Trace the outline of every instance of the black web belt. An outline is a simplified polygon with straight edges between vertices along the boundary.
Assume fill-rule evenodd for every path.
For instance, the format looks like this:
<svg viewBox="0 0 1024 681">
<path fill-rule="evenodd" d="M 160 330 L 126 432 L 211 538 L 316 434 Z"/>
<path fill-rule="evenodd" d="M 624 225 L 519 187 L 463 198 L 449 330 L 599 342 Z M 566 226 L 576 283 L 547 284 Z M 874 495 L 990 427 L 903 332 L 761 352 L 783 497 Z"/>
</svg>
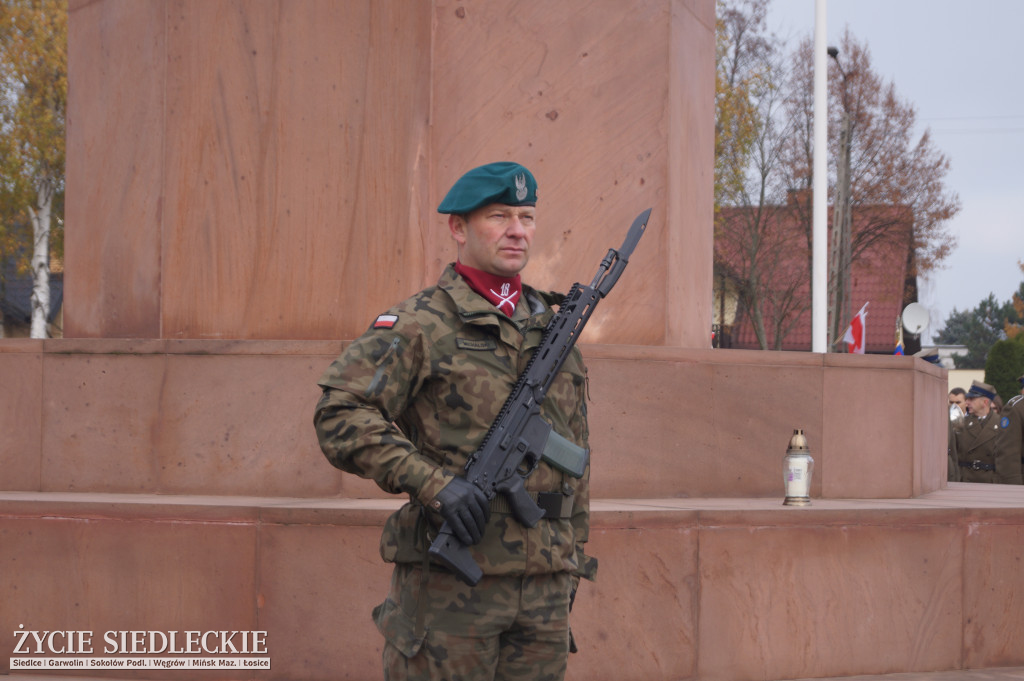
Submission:
<svg viewBox="0 0 1024 681">
<path fill-rule="evenodd" d="M 570 495 L 565 495 L 559 492 L 528 492 L 529 496 L 544 510 L 543 519 L 566 519 L 571 517 L 574 497 Z M 492 512 L 503 513 L 513 513 L 504 494 L 498 494 L 490 501 L 490 508 Z"/>
<path fill-rule="evenodd" d="M 978 460 L 968 462 L 964 461 L 958 461 L 959 466 L 973 470 L 991 471 L 995 471 L 996 468 L 994 464 L 986 463 Z"/>
</svg>

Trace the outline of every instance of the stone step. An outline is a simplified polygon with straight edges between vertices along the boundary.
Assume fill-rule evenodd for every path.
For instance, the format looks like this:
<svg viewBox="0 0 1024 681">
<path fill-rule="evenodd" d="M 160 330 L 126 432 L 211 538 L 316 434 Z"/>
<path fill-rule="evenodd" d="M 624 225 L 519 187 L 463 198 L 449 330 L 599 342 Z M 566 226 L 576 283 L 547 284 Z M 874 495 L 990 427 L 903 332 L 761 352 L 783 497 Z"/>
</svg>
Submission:
<svg viewBox="0 0 1024 681">
<path fill-rule="evenodd" d="M 1024 667 L 976 670 L 961 670 L 941 672 L 916 672 L 879 675 L 868 675 L 806 679 L 776 680 L 780 681 L 1012 681 L 1024 679 Z"/>
<path fill-rule="evenodd" d="M 581 584 L 572 624 L 581 652 L 570 664 L 568 680 L 678 679 L 743 681 L 834 677 L 904 670 L 990 669 L 1024 665 L 1024 584 L 1017 578 L 1024 555 L 1024 487 L 960 484 L 914 499 L 866 500 L 814 499 L 810 507 L 783 506 L 780 499 L 595 499 L 589 551 L 601 561 L 597 582 Z M 379 678 L 381 640 L 368 614 L 386 593 L 390 569 L 379 561 L 377 545 L 384 520 L 398 502 L 394 500 L 321 499 L 3 492 L 0 496 L 0 583 L 4 586 L 0 630 L 90 630 L 97 635 L 113 630 L 266 630 L 274 676 L 326 681 L 344 668 L 352 678 Z M 11 658 L 13 637 L 0 637 L 0 660 Z M 171 670 L 159 674 L 161 681 L 189 678 Z M 953 675 L 909 678 L 975 678 L 948 671 Z M 613 671 L 629 659 L 628 675 Z"/>
</svg>

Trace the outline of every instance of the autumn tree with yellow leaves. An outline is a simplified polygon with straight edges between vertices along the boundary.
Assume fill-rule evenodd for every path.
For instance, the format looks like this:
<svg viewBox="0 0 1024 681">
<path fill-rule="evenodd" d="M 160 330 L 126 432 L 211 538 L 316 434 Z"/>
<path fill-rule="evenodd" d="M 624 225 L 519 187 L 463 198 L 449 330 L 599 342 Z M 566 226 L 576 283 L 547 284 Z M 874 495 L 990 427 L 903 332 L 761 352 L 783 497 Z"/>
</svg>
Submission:
<svg viewBox="0 0 1024 681">
<path fill-rule="evenodd" d="M 716 107 L 716 270 L 728 273 L 762 349 L 777 348 L 811 306 L 806 287 L 811 273 L 812 241 L 813 95 L 814 65 L 812 40 L 808 38 L 784 55 L 784 45 L 766 29 L 768 0 L 718 0 Z M 868 47 L 847 31 L 837 48 L 840 60 L 829 59 L 828 130 L 829 203 L 836 197 L 841 119 L 850 121 L 849 166 L 850 261 L 851 265 L 872 251 L 890 250 L 898 244 L 908 253 L 906 267 L 912 278 L 936 268 L 951 252 L 956 243 L 947 226 L 960 209 L 959 198 L 945 183 L 950 161 L 935 145 L 928 131 L 915 135 L 916 113 L 913 105 L 900 97 L 893 82 L 887 83 L 873 70 Z M 850 276 L 830 266 L 830 340 L 836 340 L 851 319 L 839 284 Z M 916 301 L 916 289 L 910 288 L 904 297 Z"/>
<path fill-rule="evenodd" d="M 749 318 L 761 348 L 778 348 L 805 305 L 800 293 L 805 282 L 799 271 L 787 265 L 787 254 L 794 252 L 793 232 L 780 229 L 780 207 L 786 203 L 787 187 L 779 166 L 779 155 L 791 130 L 780 114 L 784 105 L 785 75 L 778 44 L 767 31 L 765 20 L 767 5 L 765 0 L 719 0 L 716 33 L 715 266 L 720 305 L 724 303 L 724 286 L 719 282 L 732 280 L 741 309 Z M 718 318 L 727 316 L 719 310 Z"/>
<path fill-rule="evenodd" d="M 33 278 L 31 332 L 33 339 L 46 337 L 50 303 L 49 288 L 51 252 L 61 256 L 63 240 L 62 220 L 65 165 L 65 118 L 67 95 L 67 0 L 5 0 L 0 6 L 0 261 L 16 258 L 21 269 L 30 268 Z"/>
</svg>

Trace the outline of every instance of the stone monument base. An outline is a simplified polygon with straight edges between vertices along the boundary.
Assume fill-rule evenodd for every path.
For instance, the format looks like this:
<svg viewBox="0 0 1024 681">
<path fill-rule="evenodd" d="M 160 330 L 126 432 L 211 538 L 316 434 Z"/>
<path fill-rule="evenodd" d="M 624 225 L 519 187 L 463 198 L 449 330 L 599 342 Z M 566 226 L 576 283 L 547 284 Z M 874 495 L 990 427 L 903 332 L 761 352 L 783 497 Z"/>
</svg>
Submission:
<svg viewBox="0 0 1024 681">
<path fill-rule="evenodd" d="M 1024 666 L 1024 487 L 945 483 L 945 371 L 916 359 L 591 345 L 583 347 L 590 376 L 593 516 L 589 551 L 601 560 L 597 582 L 582 585 L 572 621 L 581 652 L 570 659 L 569 679 L 748 681 Z M 9 388 L 0 397 L 0 462 L 1 630 L 92 631 L 100 648 L 104 631 L 266 631 L 271 670 L 228 674 L 212 671 L 118 672 L 118 677 L 144 679 L 377 679 L 382 641 L 368 615 L 386 592 L 389 573 L 376 548 L 385 517 L 401 502 L 366 482 L 331 469 L 319 452 L 311 425 L 317 378 L 343 345 L 324 341 L 23 340 L 0 343 L 0 372 Z M 816 463 L 810 507 L 783 506 L 782 460 L 793 428 L 804 428 Z M 16 641 L 0 636 L 0 658 L 8 666 Z"/>
<path fill-rule="evenodd" d="M 568 679 L 745 681 L 1024 666 L 1024 585 L 1019 578 L 1024 532 L 1024 487 L 957 484 L 914 500 L 816 500 L 807 508 L 784 507 L 778 499 L 631 499 L 594 501 L 590 550 L 601 562 L 596 583 L 583 582 L 574 610 L 573 630 L 581 652 L 570 659 Z M 90 630 L 99 645 L 104 631 L 265 630 L 272 669 L 249 674 L 163 670 L 131 678 L 190 679 L 379 679 L 382 641 L 368 614 L 385 596 L 390 572 L 378 559 L 377 545 L 384 519 L 398 503 L 392 500 L 321 499 L 8 492 L 0 494 L 0 535 L 5 552 L 3 625 L 12 633 L 22 624 L 35 630 Z M 11 658 L 13 641 L 7 636 L 0 657 Z"/>
</svg>

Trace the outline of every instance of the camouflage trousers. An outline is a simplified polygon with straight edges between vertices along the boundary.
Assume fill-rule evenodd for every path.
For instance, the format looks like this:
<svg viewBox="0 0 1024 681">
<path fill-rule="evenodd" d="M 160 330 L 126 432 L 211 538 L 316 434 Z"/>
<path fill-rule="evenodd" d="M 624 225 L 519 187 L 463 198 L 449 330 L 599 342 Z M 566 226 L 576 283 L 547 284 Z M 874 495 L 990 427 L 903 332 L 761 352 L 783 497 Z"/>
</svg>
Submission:
<svg viewBox="0 0 1024 681">
<path fill-rule="evenodd" d="M 477 681 L 483 679 L 507 681 L 558 681 L 565 675 L 569 645 L 569 614 L 572 577 L 567 573 L 526 576 L 484 576 L 475 587 L 468 586 L 448 572 L 433 568 L 425 575 L 420 565 L 396 564 L 387 601 L 374 609 L 374 620 L 386 640 L 383 655 L 384 677 L 389 681 L 411 679 L 455 681 Z"/>
</svg>

